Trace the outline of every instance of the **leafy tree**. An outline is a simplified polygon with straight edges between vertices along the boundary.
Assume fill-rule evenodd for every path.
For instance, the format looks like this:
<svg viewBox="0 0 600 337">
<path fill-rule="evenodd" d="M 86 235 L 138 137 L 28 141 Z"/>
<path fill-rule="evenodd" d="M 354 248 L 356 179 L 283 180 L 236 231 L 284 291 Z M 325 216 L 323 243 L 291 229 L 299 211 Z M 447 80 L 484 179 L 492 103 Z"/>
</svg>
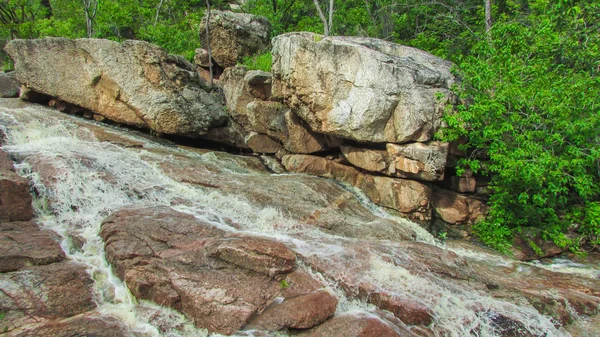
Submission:
<svg viewBox="0 0 600 337">
<path fill-rule="evenodd" d="M 464 80 L 461 94 L 465 102 L 456 113 L 447 116 L 448 130 L 444 131 L 446 138 L 452 140 L 465 135 L 469 141 L 464 147 L 471 150 L 471 156 L 463 161 L 463 166 L 492 175 L 491 210 L 488 218 L 476 226 L 476 231 L 485 242 L 501 250 L 506 250 L 513 235 L 526 225 L 540 228 L 546 238 L 553 239 L 559 246 L 577 249 L 582 237 L 586 237 L 594 244 L 599 244 L 600 228 L 597 216 L 600 210 L 600 81 L 598 77 L 599 65 L 598 4 L 585 2 L 545 1 L 530 2 L 526 14 L 517 19 L 506 18 L 494 25 L 486 39 L 481 33 L 469 56 L 459 57 L 459 66 Z M 572 227 L 578 228 L 579 238 L 568 238 L 564 234 Z M 481 161 L 484 156 L 490 160 Z"/>
</svg>

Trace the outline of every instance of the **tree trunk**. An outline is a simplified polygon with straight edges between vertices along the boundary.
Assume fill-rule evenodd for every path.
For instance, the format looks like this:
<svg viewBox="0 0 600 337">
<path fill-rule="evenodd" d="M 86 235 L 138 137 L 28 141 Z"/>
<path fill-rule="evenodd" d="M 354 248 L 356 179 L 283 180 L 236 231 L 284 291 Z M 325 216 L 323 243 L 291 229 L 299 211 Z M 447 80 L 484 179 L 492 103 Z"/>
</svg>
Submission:
<svg viewBox="0 0 600 337">
<path fill-rule="evenodd" d="M 213 77 L 213 68 L 212 53 L 210 43 L 210 28 L 209 30 L 210 16 L 211 12 L 210 11 L 210 5 L 209 0 L 206 0 L 207 12 L 206 23 L 205 27 L 206 33 L 206 48 L 208 53 L 209 63 L 209 74 L 211 88 L 213 85 L 214 80 Z"/>
<path fill-rule="evenodd" d="M 491 0 L 484 0 L 485 12 L 485 25 L 486 33 L 489 33 L 492 27 L 491 7 Z"/>
<path fill-rule="evenodd" d="M 333 20 L 334 4 L 334 0 L 330 0 L 329 7 L 329 20 L 328 24 L 329 32 L 330 34 L 332 30 Z"/>
<path fill-rule="evenodd" d="M 86 19 L 86 29 L 87 37 L 90 38 L 93 36 L 93 25 L 95 17 L 97 12 L 98 6 L 98 0 L 82 0 L 83 5 Z"/>
<path fill-rule="evenodd" d="M 323 12 L 318 1 L 319 0 L 313 0 L 315 6 L 318 12 L 320 18 L 323 24 L 324 28 L 324 34 L 325 36 L 329 36 L 329 27 L 327 19 L 323 13 Z"/>
<path fill-rule="evenodd" d="M 160 11 L 162 6 L 164 2 L 164 0 L 160 0 L 159 4 L 157 8 L 154 22 L 153 26 L 156 27 Z"/>
</svg>

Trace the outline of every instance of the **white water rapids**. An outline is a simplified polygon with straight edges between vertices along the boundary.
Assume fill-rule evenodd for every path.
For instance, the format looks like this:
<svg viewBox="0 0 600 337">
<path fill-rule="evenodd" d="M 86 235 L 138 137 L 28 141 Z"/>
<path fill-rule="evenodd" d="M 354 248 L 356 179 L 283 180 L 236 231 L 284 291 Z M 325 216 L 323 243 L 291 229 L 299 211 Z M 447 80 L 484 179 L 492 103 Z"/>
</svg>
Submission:
<svg viewBox="0 0 600 337">
<path fill-rule="evenodd" d="M 131 332 L 149 336 L 207 336 L 207 331 L 197 329 L 181 314 L 145 301 L 136 301 L 122 282 L 112 272 L 104 257 L 103 243 L 98 234 L 102 220 L 111 213 L 127 206 L 175 205 L 182 198 L 191 202 L 191 206 L 173 206 L 178 210 L 194 215 L 227 230 L 237 230 L 228 225 L 227 218 L 240 225 L 244 231 L 277 239 L 284 242 L 301 254 L 318 256 L 324 259 L 346 251 L 344 244 L 353 240 L 322 233 L 317 229 L 297 229 L 296 222 L 285 216 L 285 209 L 257 208 L 242 196 L 226 196 L 204 187 L 178 182 L 166 175 L 156 163 L 165 160 L 176 160 L 172 153 L 183 153 L 199 162 L 222 167 L 231 174 L 248 175 L 264 174 L 224 161 L 211 153 L 200 154 L 161 144 L 132 133 L 112 127 L 106 131 L 142 144 L 144 149 L 124 147 L 118 144 L 98 141 L 92 132 L 79 125 L 98 125 L 97 123 L 64 116 L 59 120 L 54 117 L 56 113 L 41 107 L 7 108 L 3 106 L 0 110 L 0 123 L 8 135 L 4 149 L 23 162 L 16 166 L 19 174 L 28 178 L 38 195 L 34 201 L 39 223 L 62 236 L 61 245 L 70 258 L 85 265 L 95 281 L 95 298 L 101 313 L 116 317 L 127 325 Z M 432 330 L 439 336 L 499 336 L 492 323 L 493 316 L 498 314 L 515 319 L 533 336 L 570 336 L 565 330 L 556 327 L 552 319 L 539 313 L 527 304 L 517 305 L 493 298 L 483 292 L 452 284 L 440 278 L 424 278 L 389 261 L 403 256 L 399 251 L 386 254 L 374 251 L 370 259 L 370 269 L 362 271 L 360 277 L 376 284 L 387 291 L 408 296 L 433 309 L 434 319 Z M 370 315 L 375 307 L 358 300 L 348 299 L 338 285 L 329 278 L 323 278 L 340 298 L 337 314 L 348 313 Z M 53 169 L 52 182 L 44 181 L 38 172 L 44 169 Z M 75 247 L 71 238 L 82 238 L 85 243 L 80 250 Z M 421 240 L 434 242 L 429 235 L 420 231 Z M 458 253 L 466 256 L 475 253 L 454 249 Z M 390 250 L 394 250 L 394 242 L 384 243 Z M 370 203 L 369 206 L 374 211 L 385 213 Z M 486 255 L 478 254 L 476 258 L 487 259 Z M 511 261 L 495 261 L 499 264 Z M 253 332 L 244 332 L 245 337 Z"/>
</svg>

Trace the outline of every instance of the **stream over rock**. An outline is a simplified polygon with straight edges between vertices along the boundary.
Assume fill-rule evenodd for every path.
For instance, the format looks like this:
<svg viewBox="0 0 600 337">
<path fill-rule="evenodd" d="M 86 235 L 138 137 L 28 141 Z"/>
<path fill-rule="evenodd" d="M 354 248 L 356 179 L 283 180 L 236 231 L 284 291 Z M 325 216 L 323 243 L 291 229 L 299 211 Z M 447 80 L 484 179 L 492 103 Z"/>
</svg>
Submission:
<svg viewBox="0 0 600 337">
<path fill-rule="evenodd" d="M 28 180 L 34 194 L 35 221 L 43 228 L 34 236 L 54 247 L 58 241 L 64 252 L 45 256 L 13 254 L 38 265 L 10 264 L 0 276 L 2 292 L 12 291 L 11 297 L 0 297 L 0 310 L 11 313 L 0 322 L 10 336 L 69 335 L 63 331 L 101 331 L 115 327 L 113 336 L 204 336 L 217 333 L 244 336 L 308 335 L 312 336 L 585 336 L 586 331 L 596 331 L 600 304 L 600 280 L 598 271 L 556 272 L 492 254 L 468 245 L 440 245 L 420 226 L 387 213 L 350 185 L 315 176 L 271 173 L 259 157 L 234 155 L 210 150 L 188 148 L 133 131 L 89 121 L 15 99 L 1 99 L 0 104 L 0 126 L 6 136 L 2 148 L 15 162 L 14 171 Z M 53 305 L 52 298 L 16 293 L 32 281 L 41 284 L 40 291 L 54 287 L 68 291 L 70 284 L 80 282 L 81 301 L 69 307 Z M 33 225 L 11 221 L 9 227 L 1 227 L 5 237 Z M 42 311 L 20 299 L 26 298 L 50 300 Z M 67 278 L 63 275 L 69 267 L 78 269 Z M 1 242 L 3 249 L 18 250 Z M 32 312 L 39 320 L 27 319 Z"/>
</svg>

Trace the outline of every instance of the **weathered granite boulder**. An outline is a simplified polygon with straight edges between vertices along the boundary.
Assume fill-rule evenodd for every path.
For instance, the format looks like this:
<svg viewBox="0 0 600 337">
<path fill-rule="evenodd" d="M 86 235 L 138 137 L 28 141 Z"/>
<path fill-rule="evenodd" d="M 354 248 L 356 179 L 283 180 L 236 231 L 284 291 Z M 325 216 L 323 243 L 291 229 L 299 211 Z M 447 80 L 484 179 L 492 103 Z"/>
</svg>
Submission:
<svg viewBox="0 0 600 337">
<path fill-rule="evenodd" d="M 159 133 L 194 137 L 206 133 L 208 129 L 222 125 L 227 118 L 219 97 L 208 92 L 206 83 L 199 78 L 194 66 L 179 56 L 170 55 L 161 48 L 143 41 L 127 41 L 120 43 L 108 40 L 94 39 L 83 39 L 47 38 L 38 40 L 13 40 L 6 46 L 6 50 L 14 61 L 17 79 L 26 86 L 36 91 L 91 110 L 113 121 L 137 127 L 149 129 Z"/>
<path fill-rule="evenodd" d="M 242 61 L 244 57 L 255 55 L 268 49 L 270 44 L 271 24 L 265 17 L 257 16 L 245 13 L 237 13 L 226 11 L 212 10 L 209 24 L 210 36 L 210 43 L 213 60 L 219 65 L 224 68 L 231 67 Z M 200 29 L 200 39 L 203 45 L 206 46 L 206 29 Z M 201 28 L 206 26 L 206 15 L 200 23 Z"/>
<path fill-rule="evenodd" d="M 268 100 L 271 96 L 272 73 L 255 70 L 249 71 L 244 67 L 232 67 L 226 69 L 221 77 L 221 85 L 226 98 L 228 111 L 234 121 L 244 128 L 248 133 L 245 137 L 247 147 L 258 153 L 276 153 L 283 148 L 292 153 L 311 153 L 323 151 L 330 148 L 339 146 L 340 140 L 335 137 L 323 135 L 312 131 L 307 124 L 284 105 L 278 102 Z M 281 145 L 276 145 L 276 141 L 280 141 Z M 260 135 L 253 135 L 254 132 Z"/>
<path fill-rule="evenodd" d="M 475 197 L 440 188 L 435 188 L 433 194 L 432 205 L 437 215 L 444 221 L 452 225 L 471 225 L 480 220 L 487 215 L 488 208 L 484 201 Z"/>
<path fill-rule="evenodd" d="M 348 314 L 335 317 L 313 329 L 309 332 L 299 335 L 302 337 L 395 337 L 406 336 L 413 337 L 417 335 L 407 334 L 406 331 L 402 334 L 395 328 L 378 317 L 374 315 L 370 316 L 365 314 L 359 315 L 351 315 Z"/>
<path fill-rule="evenodd" d="M 349 146 L 341 146 L 341 151 L 345 158 L 353 165 L 372 172 L 379 172 L 389 176 L 430 181 L 443 180 L 444 174 L 448 147 L 447 143 L 437 142 L 431 142 L 427 144 L 421 143 L 415 143 L 399 145 L 388 143 L 386 147 L 387 151 L 361 148 Z"/>
<path fill-rule="evenodd" d="M 359 188 L 376 204 L 399 211 L 405 217 L 421 222 L 428 222 L 431 218 L 430 202 L 431 196 L 431 189 L 426 185 L 417 181 L 364 174 L 354 167 L 341 164 L 326 158 L 315 156 L 299 155 L 285 155 L 282 159 L 282 163 L 288 171 L 310 174 L 341 181 Z"/>
<path fill-rule="evenodd" d="M 20 90 L 20 83 L 16 80 L 14 71 L 7 73 L 0 73 L 0 97 L 5 98 L 18 97 Z"/>
<path fill-rule="evenodd" d="M 73 316 L 96 308 L 92 296 L 92 281 L 83 266 L 68 262 L 60 262 L 47 265 L 30 267 L 7 273 L 0 274 L 0 310 L 4 315 L 1 323 L 5 332 L 23 326 L 40 321 L 42 319 L 58 319 Z"/>
<path fill-rule="evenodd" d="M 89 312 L 61 320 L 51 320 L 43 321 L 16 329 L 3 336 L 8 337 L 49 337 L 47 336 L 60 337 L 90 336 L 99 337 L 143 337 L 147 335 L 130 331 L 125 324 L 113 317 L 99 314 L 95 312 Z"/>
<path fill-rule="evenodd" d="M 440 125 L 444 107 L 455 99 L 449 89 L 455 80 L 450 71 L 452 64 L 423 51 L 377 39 L 356 37 L 325 37 L 311 33 L 288 33 L 273 38 L 273 95 L 281 99 L 317 132 L 365 142 L 385 142 L 398 143 L 410 141 L 428 141 Z"/>
<path fill-rule="evenodd" d="M 194 62 L 197 66 L 204 67 L 210 67 L 208 51 L 205 49 L 201 48 L 197 48 L 195 51 L 194 58 Z"/>
<path fill-rule="evenodd" d="M 106 255 L 116 274 L 123 279 L 135 297 L 150 300 L 183 312 L 198 326 L 221 334 L 231 334 L 241 329 L 253 320 L 253 325 L 268 330 L 277 330 L 288 327 L 309 328 L 322 322 L 336 311 L 337 298 L 328 292 L 314 287 L 298 287 L 295 292 L 285 293 L 283 280 L 296 269 L 296 255 L 283 244 L 269 239 L 229 233 L 191 215 L 178 212 L 166 207 L 154 207 L 138 209 L 125 209 L 115 213 L 104 220 L 100 234 L 105 242 Z M 311 284 L 318 284 L 317 280 L 312 280 Z"/>
<path fill-rule="evenodd" d="M 10 221 L 21 220 L 25 221 L 33 218 L 34 212 L 32 205 L 32 199 L 29 190 L 29 182 L 24 178 L 16 174 L 13 170 L 13 163 L 6 153 L 0 150 L 0 221 Z"/>
<path fill-rule="evenodd" d="M 59 237 L 52 232 L 45 230 L 40 230 L 38 226 L 33 222 L 12 221 L 10 222 L 0 223 L 0 273 L 8 272 L 18 270 L 25 267 L 35 265 L 45 265 L 56 262 L 59 262 L 65 259 L 65 255 L 58 243 Z"/>
</svg>

